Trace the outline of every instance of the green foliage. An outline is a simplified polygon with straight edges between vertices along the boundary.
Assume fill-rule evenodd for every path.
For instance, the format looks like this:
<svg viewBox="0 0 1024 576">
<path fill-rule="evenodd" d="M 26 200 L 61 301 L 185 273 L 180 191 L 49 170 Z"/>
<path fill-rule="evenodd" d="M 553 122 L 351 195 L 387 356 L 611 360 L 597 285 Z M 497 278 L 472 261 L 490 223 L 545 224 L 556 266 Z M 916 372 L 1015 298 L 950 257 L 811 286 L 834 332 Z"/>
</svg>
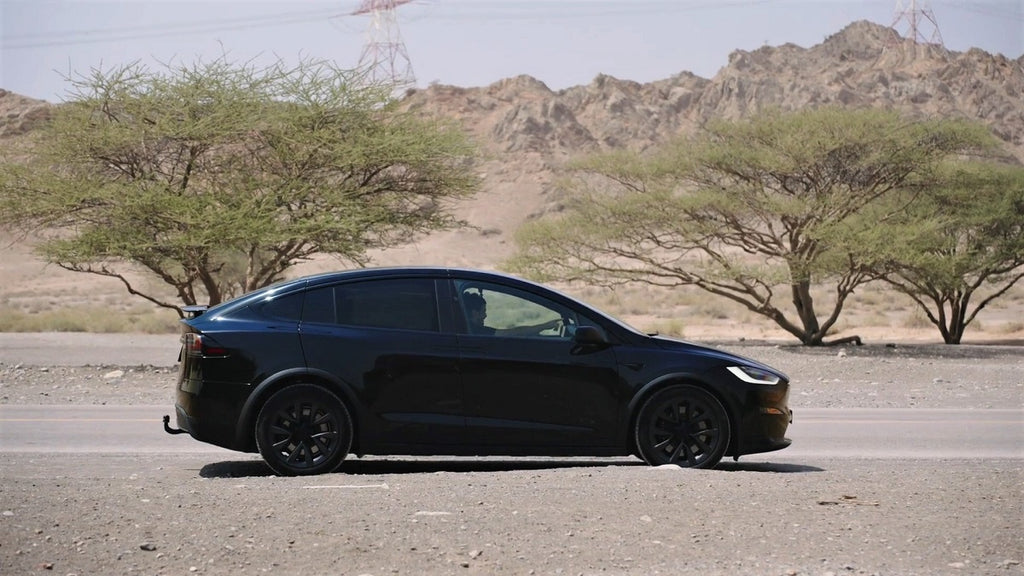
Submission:
<svg viewBox="0 0 1024 576">
<path fill-rule="evenodd" d="M 36 145 L 33 160 L 25 166 L 5 158 L 0 165 L 0 223 L 48 233 L 39 248 L 46 259 L 68 269 L 118 277 L 130 292 L 167 307 L 216 302 L 277 281 L 290 266 L 317 253 L 329 253 L 362 265 L 368 249 L 404 242 L 413 234 L 461 225 L 449 212 L 450 202 L 474 192 L 479 184 L 470 166 L 476 150 L 457 125 L 400 111 L 385 87 L 362 85 L 359 77 L 321 61 L 305 61 L 295 67 L 238 65 L 224 59 L 153 72 L 136 64 L 76 80 L 74 98 L 57 108 L 52 121 Z M 137 291 L 123 275 L 127 264 L 143 266 L 175 289 L 176 301 Z"/>
<path fill-rule="evenodd" d="M 887 232 L 880 242 L 886 246 L 888 273 L 884 280 L 912 299 L 930 322 L 938 328 L 945 343 L 959 344 L 966 329 L 986 305 L 1003 294 L 1024 277 L 1024 168 L 994 163 L 952 161 L 941 167 L 942 183 L 917 196 L 897 216 L 879 228 Z"/>
<path fill-rule="evenodd" d="M 945 183 L 950 177 L 942 168 L 944 160 L 963 154 L 978 154 L 993 149 L 995 140 L 984 127 L 964 121 L 910 121 L 891 111 L 824 108 L 793 113 L 770 112 L 743 122 L 713 122 L 694 138 L 675 140 L 649 156 L 620 152 L 583 159 L 572 165 L 579 177 L 567 210 L 557 218 L 529 224 L 517 233 L 518 254 L 508 263 L 514 271 L 548 280 L 579 280 L 607 284 L 638 281 L 665 286 L 693 285 L 768 317 L 807 345 L 822 344 L 854 288 L 879 277 L 891 255 L 877 224 L 888 216 L 880 206 L 903 207 L 897 202 Z M 835 302 L 820 315 L 811 296 L 811 286 L 826 282 L 836 285 Z"/>
</svg>

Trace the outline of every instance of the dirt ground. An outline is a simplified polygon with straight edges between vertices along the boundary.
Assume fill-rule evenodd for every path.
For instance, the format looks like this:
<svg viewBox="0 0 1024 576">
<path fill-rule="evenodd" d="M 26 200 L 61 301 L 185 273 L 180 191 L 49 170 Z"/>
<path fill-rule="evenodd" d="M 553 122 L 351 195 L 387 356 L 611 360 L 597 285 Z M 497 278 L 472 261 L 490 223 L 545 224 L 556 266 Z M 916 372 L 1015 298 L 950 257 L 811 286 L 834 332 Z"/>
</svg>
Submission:
<svg viewBox="0 0 1024 576">
<path fill-rule="evenodd" d="M 347 461 L 339 472 L 314 478 L 277 478 L 253 455 L 219 452 L 155 455 L 130 452 L 83 454 L 0 451 L 0 574 L 534 574 L 1003 575 L 1024 574 L 1024 459 L 927 459 L 793 458 L 782 452 L 728 462 L 711 471 L 650 468 L 633 459 L 517 459 L 375 458 Z M 1024 353 L 1020 347 L 918 345 L 810 349 L 785 345 L 719 343 L 722 347 L 768 362 L 788 372 L 793 380 L 791 404 L 798 412 L 804 407 L 960 408 L 967 410 L 1024 407 Z M 0 353 L 0 404 L 62 404 L 172 405 L 175 367 L 157 345 L 152 360 L 131 367 L 102 363 L 85 366 L 12 362 Z M 124 335 L 109 335 L 104 345 L 116 349 Z"/>
</svg>

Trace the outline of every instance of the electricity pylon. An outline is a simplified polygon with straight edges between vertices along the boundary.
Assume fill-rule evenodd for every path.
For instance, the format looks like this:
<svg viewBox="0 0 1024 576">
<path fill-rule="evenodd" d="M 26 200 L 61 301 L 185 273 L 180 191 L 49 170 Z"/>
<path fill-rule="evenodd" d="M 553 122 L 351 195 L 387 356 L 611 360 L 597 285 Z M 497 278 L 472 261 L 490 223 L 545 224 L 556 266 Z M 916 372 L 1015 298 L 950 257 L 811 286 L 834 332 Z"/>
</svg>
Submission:
<svg viewBox="0 0 1024 576">
<path fill-rule="evenodd" d="M 395 9 L 400 5 L 408 3 L 413 0 L 365 0 L 351 15 L 371 15 L 371 22 L 367 32 L 367 40 L 361 55 L 358 66 L 364 74 L 367 82 L 389 84 L 396 88 L 415 87 L 415 80 L 410 59 L 400 33 Z"/>
<path fill-rule="evenodd" d="M 891 28 L 898 39 L 906 39 L 918 44 L 927 44 L 939 46 L 944 45 L 934 13 L 928 5 L 927 0 L 909 0 L 909 3 L 904 0 L 897 0 L 894 18 Z M 906 26 L 905 33 L 901 33 L 900 25 Z M 931 32 L 930 36 L 926 36 L 925 31 L 930 28 Z"/>
</svg>

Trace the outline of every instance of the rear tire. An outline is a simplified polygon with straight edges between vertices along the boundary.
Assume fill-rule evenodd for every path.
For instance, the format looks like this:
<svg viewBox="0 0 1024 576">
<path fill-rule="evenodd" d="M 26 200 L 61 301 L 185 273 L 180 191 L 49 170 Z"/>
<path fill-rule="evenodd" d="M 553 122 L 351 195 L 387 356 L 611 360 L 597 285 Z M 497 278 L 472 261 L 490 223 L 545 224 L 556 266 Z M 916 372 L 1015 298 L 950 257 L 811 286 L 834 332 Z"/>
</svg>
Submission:
<svg viewBox="0 0 1024 576">
<path fill-rule="evenodd" d="M 638 452 L 647 463 L 653 466 L 672 464 L 682 467 L 703 468 L 712 468 L 719 462 L 727 450 L 730 439 L 730 423 L 728 414 L 720 402 L 711 394 L 700 388 L 688 385 L 678 385 L 658 391 L 643 404 L 637 416 L 635 435 Z"/>
<path fill-rule="evenodd" d="M 272 395 L 262 407 L 257 418 L 255 432 L 257 446 L 263 459 L 275 473 L 286 476 L 323 474 L 335 470 L 348 454 L 352 443 L 352 421 L 345 404 L 333 393 L 319 386 L 308 384 L 297 384 L 282 389 Z"/>
</svg>

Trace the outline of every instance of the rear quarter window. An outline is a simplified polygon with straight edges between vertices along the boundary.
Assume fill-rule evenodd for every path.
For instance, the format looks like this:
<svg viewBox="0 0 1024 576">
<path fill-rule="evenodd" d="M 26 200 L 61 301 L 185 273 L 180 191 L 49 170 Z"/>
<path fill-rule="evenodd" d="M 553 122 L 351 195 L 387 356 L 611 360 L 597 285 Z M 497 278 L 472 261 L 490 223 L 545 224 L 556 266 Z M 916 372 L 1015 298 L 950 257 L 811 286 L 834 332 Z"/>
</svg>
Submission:
<svg viewBox="0 0 1024 576">
<path fill-rule="evenodd" d="M 253 306 L 261 315 L 273 318 L 296 322 L 300 321 L 302 309 L 304 292 L 287 294 L 265 300 Z"/>
<path fill-rule="evenodd" d="M 364 327 L 437 332 L 439 328 L 437 304 L 433 279 L 387 279 L 351 283 L 315 289 L 308 292 L 302 314 L 302 321 Z"/>
</svg>

